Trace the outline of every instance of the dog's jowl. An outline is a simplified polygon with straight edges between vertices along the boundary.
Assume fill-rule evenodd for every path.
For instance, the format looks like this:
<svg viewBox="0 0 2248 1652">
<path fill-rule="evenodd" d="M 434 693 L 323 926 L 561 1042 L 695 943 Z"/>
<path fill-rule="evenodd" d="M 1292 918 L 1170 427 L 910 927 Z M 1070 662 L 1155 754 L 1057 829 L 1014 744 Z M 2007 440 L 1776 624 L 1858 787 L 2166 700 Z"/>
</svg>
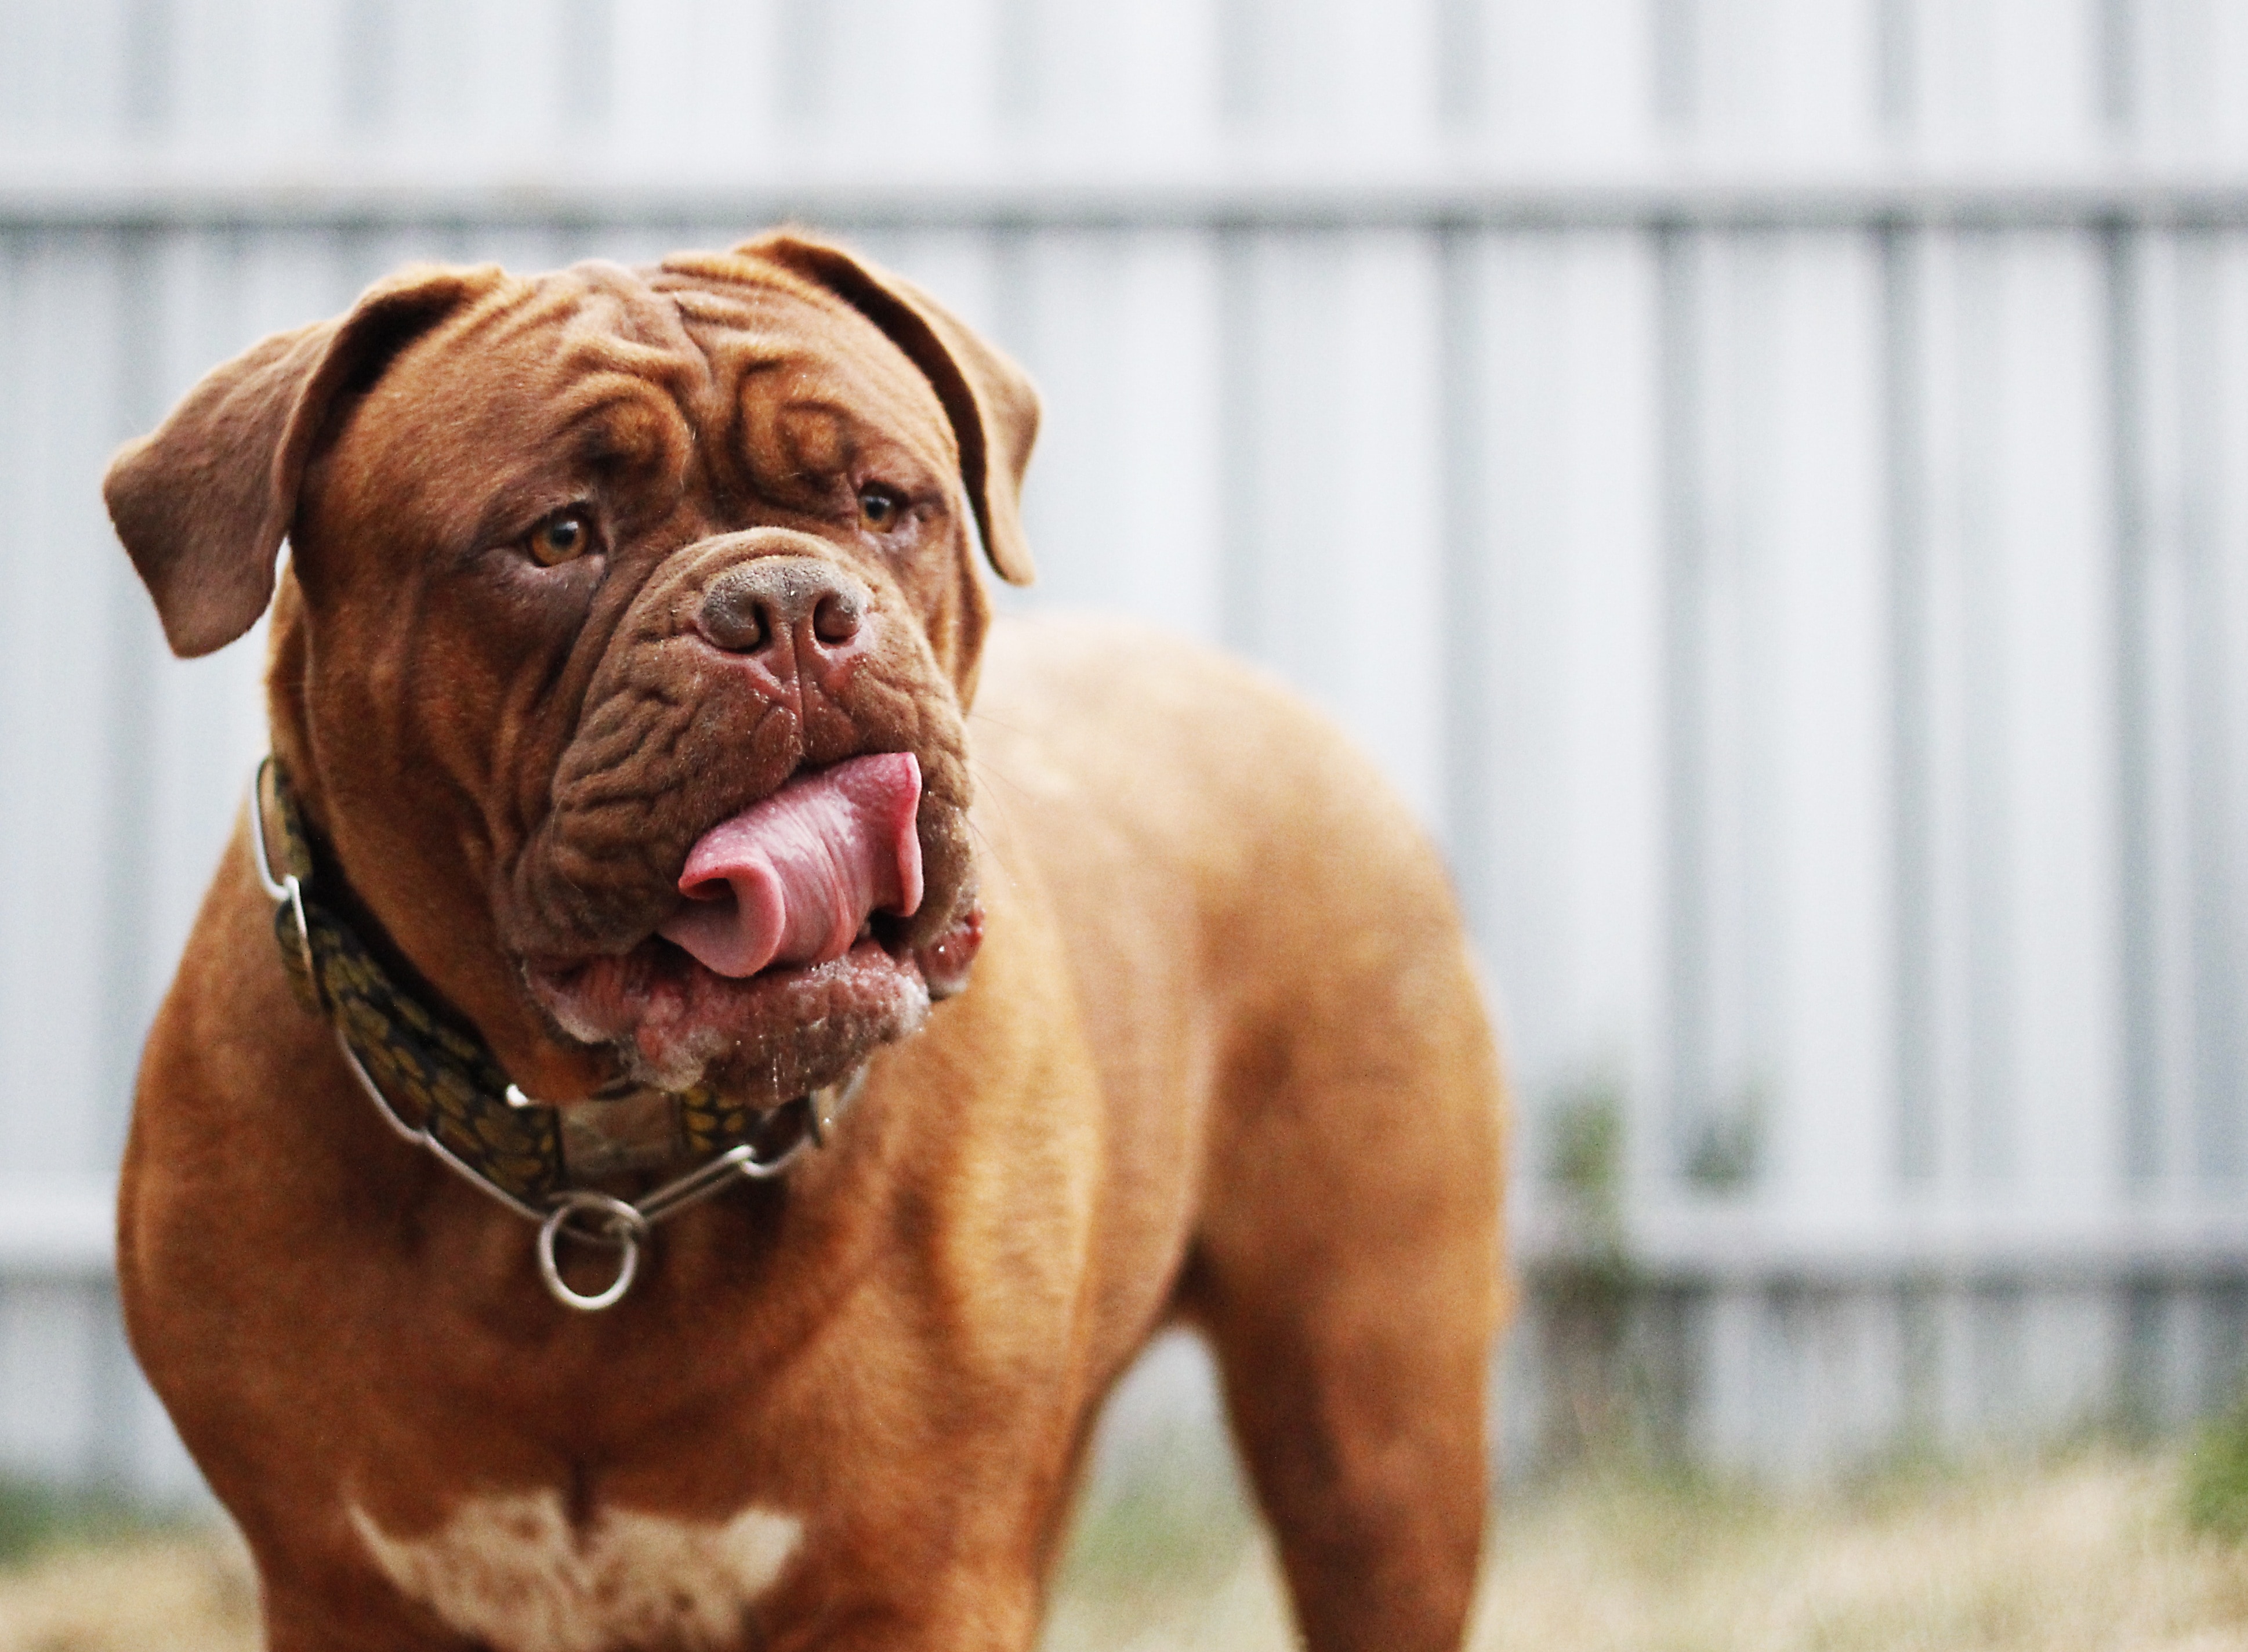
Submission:
<svg viewBox="0 0 2248 1652">
<path fill-rule="evenodd" d="M 985 579 L 1031 578 L 1017 498 L 1038 412 L 1022 373 L 919 290 L 826 243 L 784 234 L 643 269 L 410 268 L 340 317 L 268 339 L 213 371 L 109 472 L 111 516 L 179 654 L 224 647 L 271 610 L 270 748 L 147 1048 L 121 1189 L 119 1261 L 133 1344 L 198 1462 L 249 1539 L 273 1649 L 1027 1649 L 1100 1402 L 1151 1333 L 1174 1322 L 1207 1337 L 1305 1638 L 1314 1649 L 1446 1649 L 1459 1642 L 1483 1536 L 1486 1368 L 1498 1313 L 1499 1077 L 1443 872 L 1402 807 L 1341 738 L 1264 677 L 1154 634 L 1087 623 L 993 621 Z"/>
</svg>

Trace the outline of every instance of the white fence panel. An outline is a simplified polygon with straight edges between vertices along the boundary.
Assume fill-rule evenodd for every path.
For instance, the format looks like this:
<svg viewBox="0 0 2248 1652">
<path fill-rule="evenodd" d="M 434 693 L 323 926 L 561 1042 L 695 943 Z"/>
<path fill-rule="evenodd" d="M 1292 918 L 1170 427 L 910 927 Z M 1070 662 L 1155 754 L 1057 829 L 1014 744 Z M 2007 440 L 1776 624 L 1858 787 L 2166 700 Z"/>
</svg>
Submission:
<svg viewBox="0 0 2248 1652">
<path fill-rule="evenodd" d="M 1374 753 L 1446 843 L 1507 1025 L 1522 1108 L 1521 1250 L 1550 1265 L 1587 1229 L 1546 1172 L 1570 1128 L 1618 1126 L 1614 1183 L 1665 1427 L 1699 1450 L 1786 1470 L 1897 1439 L 2045 1429 L 2121 1406 L 2178 1417 L 2226 1392 L 2248 1331 L 2248 0 L 1433 1 L 1280 0 L 0 0 L 0 1465 L 178 1484 L 182 1468 L 122 1354 L 103 1265 L 104 1202 L 134 1055 L 262 740 L 258 639 L 203 662 L 173 662 L 99 513 L 100 464 L 209 366 L 269 331 L 326 315 L 407 259 L 643 260 L 795 216 L 843 230 L 1022 355 L 1046 388 L 1050 417 L 1026 501 L 1043 584 L 1008 605 L 1097 606 L 1233 644 L 1295 681 Z M 1529 1441 L 1582 1404 L 1566 1325 L 1539 1311 L 1518 1338 L 1509 1437 Z"/>
<path fill-rule="evenodd" d="M 1046 406 L 1039 456 L 1025 489 L 1026 526 L 1040 567 L 1037 600 L 1044 604 L 1114 611 L 1215 643 L 1224 628 L 1223 492 L 1245 484 L 1225 472 L 1218 415 L 1222 276 L 1216 250 L 1207 236 L 1081 230 L 1045 235 L 1021 249 L 1021 299 L 1004 334 L 1009 346 L 1035 362 Z"/>
<path fill-rule="evenodd" d="M 0 879 L 0 932 L 13 937 L 0 991 L 0 1059 L 21 1101 L 0 1114 L 5 1161 L 45 1178 L 92 1169 L 115 1148 L 119 1066 L 103 1059 L 118 1032 L 108 1012 L 110 927 L 128 918 L 108 869 L 117 854 L 114 751 L 88 733 L 117 721 L 114 562 L 86 554 L 105 534 L 99 502 L 51 485 L 52 477 L 86 475 L 118 437 L 115 268 L 101 236 L 80 234 L 12 241 L 4 256 L 9 300 L 3 351 L 11 383 L 0 412 L 0 443 L 7 456 L 9 597 L 0 654 L 0 696 L 10 707 L 10 782 L 0 793 L 0 829 L 8 842 L 39 846 L 35 873 Z"/>
<path fill-rule="evenodd" d="M 1224 600 L 1225 641 L 1300 685 L 1381 763 L 1426 822 L 1440 819 L 1445 622 L 1441 586 L 1442 438 L 1437 428 L 1438 265 L 1429 237 L 1388 232 L 1348 236 L 1259 235 L 1224 249 L 1222 347 L 1239 399 L 1224 408 L 1223 522 L 1236 549 Z"/>
<path fill-rule="evenodd" d="M 1663 823 L 1662 689 L 1663 580 L 1657 392 L 1655 264 L 1642 237 L 1603 232 L 1560 236 L 1511 233 L 1468 238 L 1456 255 L 1457 387 L 1451 408 L 1457 716 L 1453 752 L 1452 861 L 1504 997 L 1509 1050 L 1520 1094 L 1539 1100 L 1600 1092 L 1641 1101 L 1662 1092 Z M 1639 1182 L 1660 1174 L 1651 1155 Z"/>
</svg>

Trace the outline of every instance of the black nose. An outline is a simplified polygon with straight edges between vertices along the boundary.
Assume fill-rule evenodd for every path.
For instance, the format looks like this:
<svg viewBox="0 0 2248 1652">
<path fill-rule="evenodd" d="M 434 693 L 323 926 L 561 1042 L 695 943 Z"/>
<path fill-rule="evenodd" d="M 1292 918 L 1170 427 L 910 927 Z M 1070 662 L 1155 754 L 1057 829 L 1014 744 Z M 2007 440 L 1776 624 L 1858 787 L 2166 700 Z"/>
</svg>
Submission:
<svg viewBox="0 0 2248 1652">
<path fill-rule="evenodd" d="M 706 588 L 697 614 L 697 627 L 714 646 L 729 652 L 752 654 L 793 636 L 814 649 L 837 648 L 856 637 L 870 596 L 865 586 L 839 568 L 812 558 L 767 557 L 737 564 L 715 578 Z"/>
</svg>

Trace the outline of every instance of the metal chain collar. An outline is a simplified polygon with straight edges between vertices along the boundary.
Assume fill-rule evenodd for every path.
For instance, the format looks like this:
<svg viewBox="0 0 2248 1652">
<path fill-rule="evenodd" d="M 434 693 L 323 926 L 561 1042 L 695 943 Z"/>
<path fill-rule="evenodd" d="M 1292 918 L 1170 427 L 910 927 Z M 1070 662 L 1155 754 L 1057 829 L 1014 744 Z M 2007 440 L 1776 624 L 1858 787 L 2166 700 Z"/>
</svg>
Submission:
<svg viewBox="0 0 2248 1652">
<path fill-rule="evenodd" d="M 390 1128 L 538 1229 L 534 1251 L 541 1278 L 558 1303 L 581 1311 L 604 1310 L 625 1297 L 637 1276 L 652 1226 L 735 1185 L 776 1177 L 807 1148 L 819 1145 L 864 1083 L 864 1066 L 843 1080 L 758 1114 L 703 1087 L 670 1095 L 683 1144 L 714 1156 L 632 1202 L 569 1182 L 557 1106 L 529 1097 L 510 1080 L 488 1046 L 439 1021 L 399 986 L 348 925 L 307 895 L 314 860 L 282 766 L 269 754 L 252 778 L 250 833 L 258 881 L 276 904 L 275 932 L 294 992 L 308 1011 L 326 1016 L 348 1067 Z M 580 1292 L 564 1281 L 555 1255 L 562 1237 L 620 1251 L 615 1277 L 599 1292 Z M 265 795 L 269 778 L 287 864 L 278 878 L 269 858 Z"/>
</svg>

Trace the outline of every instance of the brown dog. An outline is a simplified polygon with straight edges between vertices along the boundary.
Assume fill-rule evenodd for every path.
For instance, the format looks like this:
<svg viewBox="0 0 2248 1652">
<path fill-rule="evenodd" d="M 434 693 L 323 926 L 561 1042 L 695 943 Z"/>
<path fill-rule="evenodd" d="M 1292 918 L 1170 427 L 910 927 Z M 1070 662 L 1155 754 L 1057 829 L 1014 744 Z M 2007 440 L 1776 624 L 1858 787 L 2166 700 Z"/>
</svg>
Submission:
<svg viewBox="0 0 2248 1652">
<path fill-rule="evenodd" d="M 1497 1316 L 1498 1079 L 1477 988 L 1438 862 L 1368 764 L 1279 689 L 1199 651 L 1114 627 L 990 624 L 975 540 L 1009 580 L 1031 574 L 1016 504 L 1038 406 L 1021 374 L 918 291 L 826 244 L 783 235 L 634 272 L 598 263 L 525 280 L 490 268 L 411 270 L 374 288 L 345 319 L 272 338 L 212 373 L 109 473 L 112 518 L 182 655 L 239 637 L 273 600 L 272 773 L 225 858 L 148 1045 L 121 1188 L 119 1266 L 133 1343 L 193 1453 L 250 1543 L 274 1649 L 1027 1648 L 1098 1405 L 1154 1329 L 1182 1319 L 1215 1346 L 1237 1437 L 1313 1648 L 1443 1649 L 1460 1638 L 1482 1532 L 1485 1368 Z"/>
</svg>

